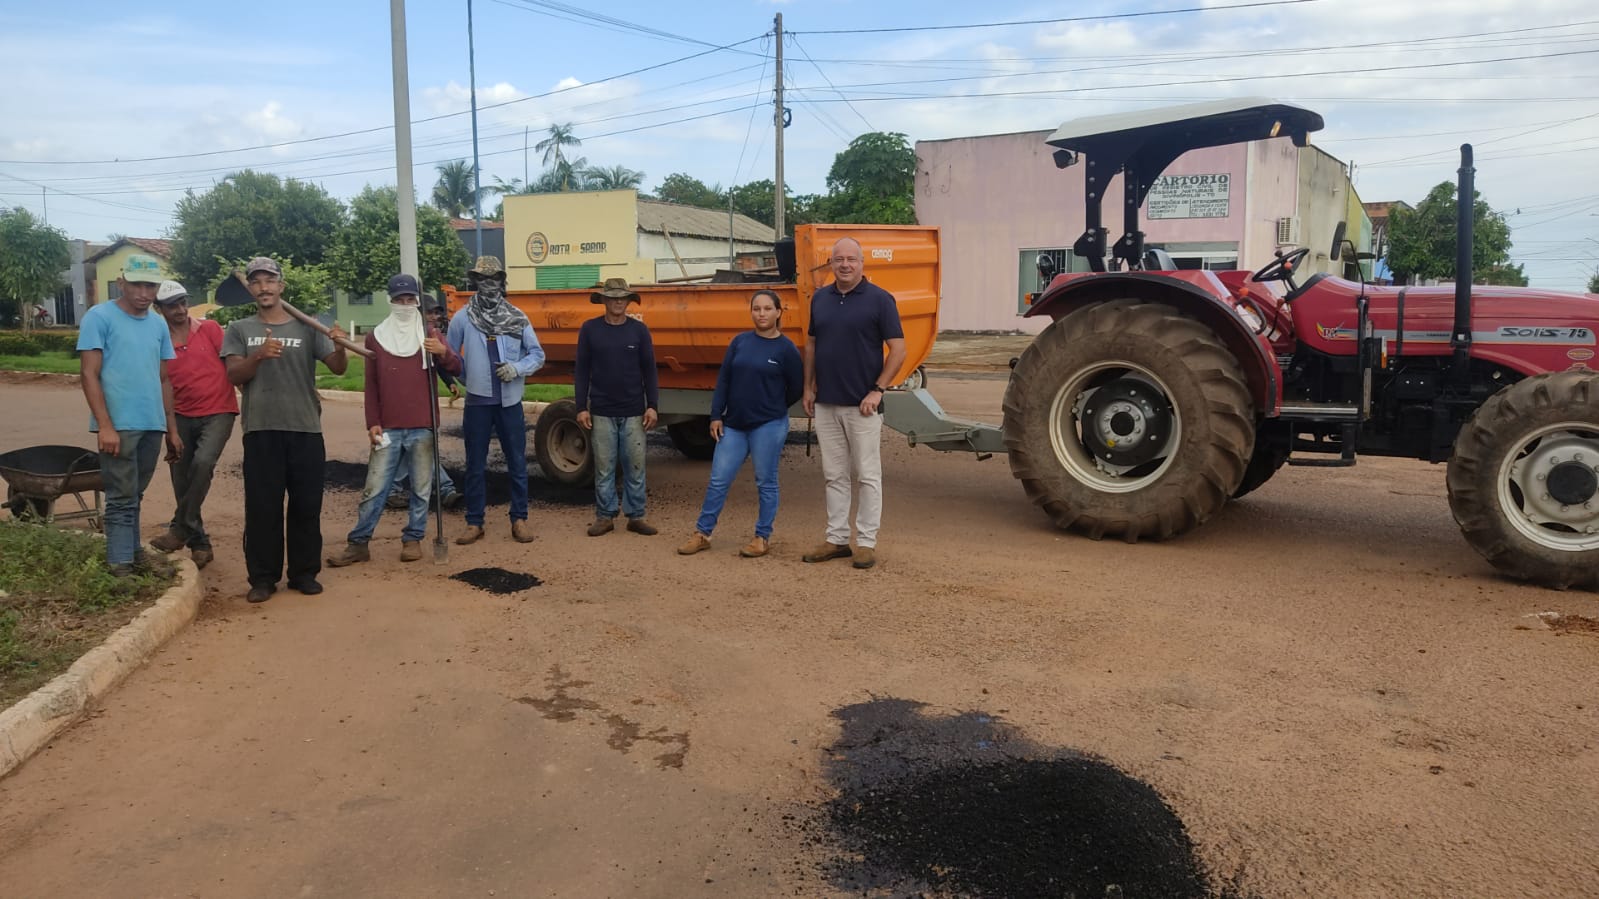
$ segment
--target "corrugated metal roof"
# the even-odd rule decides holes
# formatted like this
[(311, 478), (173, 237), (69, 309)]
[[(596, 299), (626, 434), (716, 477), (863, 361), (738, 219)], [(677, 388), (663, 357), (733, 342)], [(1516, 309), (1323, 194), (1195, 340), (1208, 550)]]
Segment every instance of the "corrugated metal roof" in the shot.
[[(705, 209), (664, 202), (640, 199), (637, 204), (639, 230), (658, 234), (668, 229), (673, 235), (728, 239), (729, 217), (726, 210)], [(732, 237), (738, 241), (762, 243), (772, 243), (775, 239), (774, 229), (747, 216), (736, 214), (732, 217)]]

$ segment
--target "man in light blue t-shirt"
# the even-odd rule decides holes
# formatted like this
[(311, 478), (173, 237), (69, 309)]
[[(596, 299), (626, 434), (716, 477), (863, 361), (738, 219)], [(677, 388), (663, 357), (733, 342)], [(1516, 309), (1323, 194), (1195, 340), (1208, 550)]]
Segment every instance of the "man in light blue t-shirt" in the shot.
[(104, 524), (108, 568), (120, 578), (149, 567), (140, 544), (140, 508), (143, 494), (155, 470), (165, 432), (168, 462), (176, 460), (182, 452), (166, 361), (176, 356), (165, 319), (149, 311), (162, 278), (155, 258), (136, 254), (130, 256), (117, 283), (121, 293), (115, 301), (94, 306), (82, 318), (77, 347), (80, 353), (82, 387), (91, 412), (90, 430), (98, 435), (99, 460), (106, 501)]

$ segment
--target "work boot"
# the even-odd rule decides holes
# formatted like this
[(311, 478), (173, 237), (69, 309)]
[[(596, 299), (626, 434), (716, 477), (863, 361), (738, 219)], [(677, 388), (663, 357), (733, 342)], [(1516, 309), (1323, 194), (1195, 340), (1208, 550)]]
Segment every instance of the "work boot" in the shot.
[(464, 503), (464, 495), (458, 492), (452, 492), (442, 497), (442, 505), (445, 510), (450, 511), (455, 511), (460, 509)]
[(191, 550), (191, 558), (198, 569), (202, 569), (215, 559), (211, 547), (197, 547)]
[(463, 533), (455, 539), (456, 545), (470, 545), (480, 540), (486, 535), (483, 526), (475, 526), (469, 525)]
[(513, 538), (516, 542), (525, 544), (533, 542), (535, 537), (528, 522), (524, 519), (512, 520), (512, 534)]
[(706, 535), (696, 532), (678, 548), (677, 553), (681, 555), (691, 555), (711, 548), (711, 541)]
[(174, 531), (170, 530), (148, 542), (151, 547), (163, 553), (173, 553), (183, 548), (185, 544), (185, 539)]
[(259, 603), (264, 602), (271, 598), (276, 589), (275, 585), (253, 585), (250, 589), (246, 597), (247, 601), (251, 603)]
[(629, 518), (625, 529), (631, 532), (646, 536), (653, 536), (658, 534), (658, 529), (651, 525), (643, 518)]
[(802, 560), (809, 563), (820, 562), (838, 558), (848, 558), (853, 554), (850, 545), (839, 545), (825, 542), (802, 556)]
[(403, 510), (408, 509), (409, 501), (409, 495), (408, 491), (391, 491), (385, 502), (385, 509), (392, 510)]
[(597, 517), (587, 530), (587, 535), (591, 537), (597, 537), (611, 532), (614, 528), (614, 520), (610, 518)]
[(402, 551), (399, 558), (403, 562), (410, 562), (420, 560), (423, 556), (419, 541), (402, 541)]
[(767, 539), (756, 535), (755, 537), (739, 551), (741, 556), (747, 558), (754, 558), (766, 555), (769, 551), (769, 543)]
[(852, 564), (854, 568), (863, 570), (872, 568), (876, 563), (874, 548), (870, 547), (860, 547), (855, 550)]
[(337, 556), (329, 556), (326, 561), (330, 567), (343, 567), (358, 563), (370, 561), (369, 547), (363, 543), (348, 543), (343, 551)]
[(131, 577), (135, 575), (135, 567), (131, 564), (108, 565), (108, 570), (112, 576), (121, 579)]
[(287, 582), (289, 587), (296, 590), (304, 595), (316, 595), (324, 592), (324, 587), (313, 577), (300, 578), (302, 579), (292, 580)]
[(140, 550), (135, 553), (133, 568), (135, 573), (151, 575), (164, 578), (176, 576), (176, 566), (163, 554), (148, 554)]

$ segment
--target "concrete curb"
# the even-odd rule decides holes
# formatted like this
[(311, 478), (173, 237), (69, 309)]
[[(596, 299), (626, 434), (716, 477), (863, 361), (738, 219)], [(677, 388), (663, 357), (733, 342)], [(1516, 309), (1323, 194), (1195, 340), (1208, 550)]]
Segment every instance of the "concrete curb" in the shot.
[(147, 660), (159, 647), (189, 624), (196, 616), (202, 594), (198, 572), (191, 560), (176, 560), (180, 580), (151, 606), (75, 662), (69, 669), (0, 714), (0, 778), (13, 771), (84, 714), (89, 705), (99, 700)]

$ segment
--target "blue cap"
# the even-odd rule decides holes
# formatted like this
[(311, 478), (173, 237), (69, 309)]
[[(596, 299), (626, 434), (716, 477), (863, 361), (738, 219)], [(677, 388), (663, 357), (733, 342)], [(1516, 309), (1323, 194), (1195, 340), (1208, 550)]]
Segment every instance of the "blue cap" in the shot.
[(416, 278), (412, 275), (403, 273), (392, 276), (388, 283), (388, 295), (392, 298), (404, 295), (420, 296), (422, 292)]

